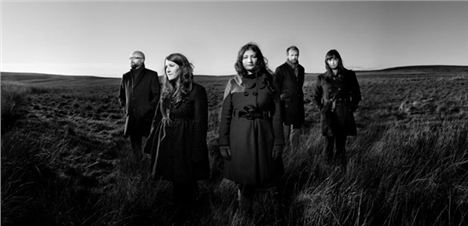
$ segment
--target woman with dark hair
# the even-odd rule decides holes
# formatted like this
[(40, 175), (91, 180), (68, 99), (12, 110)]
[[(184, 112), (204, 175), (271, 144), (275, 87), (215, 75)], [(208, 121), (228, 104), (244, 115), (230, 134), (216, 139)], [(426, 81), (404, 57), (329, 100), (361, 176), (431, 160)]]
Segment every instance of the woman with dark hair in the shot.
[(150, 137), (147, 142), (145, 148), (145, 153), (151, 153), (151, 172), (153, 177), (162, 178), (173, 182), (173, 196), (176, 206), (180, 208), (187, 208), (195, 201), (197, 188), (196, 180), (208, 178), (209, 172), (208, 152), (206, 140), (207, 132), (207, 113), (208, 109), (207, 104), (207, 97), (205, 88), (193, 81), (193, 68), (185, 56), (179, 53), (174, 53), (166, 57), (165, 62), (165, 74), (162, 84), (162, 92), (157, 110), (154, 118)]
[(249, 42), (240, 49), (235, 66), (237, 74), (229, 80), (225, 90), (221, 114), (221, 121), (219, 129), (219, 143), (221, 155), (225, 158), (224, 171), (224, 177), (233, 181), (239, 185), (239, 205), (242, 211), (249, 213), (252, 211), (252, 199), (256, 188), (263, 188), (273, 185), (274, 180), (279, 176), (275, 164), (275, 160), (280, 159), (283, 145), (283, 138), (279, 94), (274, 88), (271, 73), (267, 67), (267, 63), (257, 45)]
[[(332, 49), (326, 53), (325, 60), (326, 73), (318, 75), (315, 87), (314, 100), (321, 112), (321, 128), (323, 136), (325, 136), (325, 146), (323, 154), (327, 163), (337, 162), (345, 169), (347, 162), (346, 152), (345, 149), (346, 139), (348, 135), (356, 136), (356, 127), (353, 114), (356, 110), (361, 99), (360, 87), (354, 72), (345, 68), (341, 57), (337, 50)], [(334, 154), (334, 145), (337, 151)]]

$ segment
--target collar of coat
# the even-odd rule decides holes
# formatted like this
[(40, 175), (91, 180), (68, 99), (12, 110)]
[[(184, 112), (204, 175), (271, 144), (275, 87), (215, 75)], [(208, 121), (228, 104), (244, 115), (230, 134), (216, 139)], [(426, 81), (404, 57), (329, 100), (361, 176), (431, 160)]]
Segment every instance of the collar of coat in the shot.
[(347, 69), (345, 69), (341, 71), (339, 69), (338, 74), (335, 75), (332, 71), (328, 71), (328, 69), (324, 74), (324, 78), (327, 79), (331, 79), (336, 78), (341, 79), (345, 79), (345, 77), (347, 77), (349, 73), (353, 72), (352, 71)]
[(286, 64), (288, 64), (293, 70), (298, 69), (299, 65), (299, 61), (298, 60), (296, 64), (295, 64), (291, 62), (288, 60), (286, 60)]
[(133, 74), (138, 73), (138, 76), (136, 76), (136, 80), (133, 83), (133, 87), (137, 86), (144, 76), (145, 72), (145, 65), (143, 64), (140, 68), (136, 69), (132, 69), (132, 71), (131, 69), (132, 75), (131, 75), (134, 79)]
[(132, 68), (131, 71), (132, 72), (134, 73), (139, 71), (143, 71), (145, 68), (145, 64), (142, 64), (139, 68), (135, 69)]
[(246, 88), (253, 88), (257, 84), (259, 89), (264, 88), (267, 84), (265, 80), (266, 79), (264, 74), (258, 74), (256, 78), (261, 81), (260, 83), (256, 82), (245, 84), (242, 79), (242, 76), (237, 74), (230, 79), (227, 85), (223, 96), (223, 100), (230, 94), (240, 92), (244, 92)]

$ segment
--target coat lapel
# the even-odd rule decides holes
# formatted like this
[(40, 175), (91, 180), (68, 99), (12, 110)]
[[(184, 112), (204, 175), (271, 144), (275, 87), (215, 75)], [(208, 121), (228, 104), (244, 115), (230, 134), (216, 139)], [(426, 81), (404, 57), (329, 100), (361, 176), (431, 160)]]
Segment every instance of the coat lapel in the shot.
[[(147, 68), (143, 68), (142, 71), (141, 71), (139, 76), (134, 81), (133, 87), (136, 87), (145, 75), (146, 69)], [(133, 73), (132, 76), (134, 76)]]
[(292, 80), (292, 81), (297, 82), (298, 80), (297, 76), (296, 76), (293, 68), (286, 62), (285, 63), (285, 64), (288, 69), (287, 69), (289, 73), (288, 73)]

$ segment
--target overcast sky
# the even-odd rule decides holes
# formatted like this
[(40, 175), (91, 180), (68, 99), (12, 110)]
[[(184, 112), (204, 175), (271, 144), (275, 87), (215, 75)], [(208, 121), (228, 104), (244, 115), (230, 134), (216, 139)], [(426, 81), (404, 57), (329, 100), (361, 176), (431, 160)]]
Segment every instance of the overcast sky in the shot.
[(377, 69), (397, 66), (441, 64), (448, 65), (468, 65), (468, 2), (325, 2), (303, 1), (298, 2), (246, 1), (196, 1), (192, 2), (182, 1), (173, 2), (153, 1), (132, 2), (128, 1), (10, 1), (1, 2), (2, 45), (1, 50), (1, 71), (33, 72), (78, 75), (90, 75), (119, 77), (129, 69), (129, 54), (134, 50), (142, 50), (146, 55), (146, 66), (162, 74), (164, 58), (172, 52), (184, 53), (194, 65), (196, 74), (222, 75), (235, 74), (234, 65), (239, 47), (250, 41), (256, 42), (268, 59), (270, 68), (274, 69), (286, 60), (285, 49), (290, 45), (297, 45), (300, 50), (300, 63), (306, 68), (306, 72), (324, 72), (324, 54), (331, 49), (337, 49), (343, 57), (345, 66), (351, 69)]

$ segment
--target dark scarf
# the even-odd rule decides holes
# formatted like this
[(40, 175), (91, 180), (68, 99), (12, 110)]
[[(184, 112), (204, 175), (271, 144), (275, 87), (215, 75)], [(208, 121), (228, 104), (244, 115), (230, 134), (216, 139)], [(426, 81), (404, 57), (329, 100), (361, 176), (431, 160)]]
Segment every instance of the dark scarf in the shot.
[(299, 74), (299, 70), (298, 67), (299, 63), (298, 60), (296, 64), (295, 62), (295, 64), (291, 62), (288, 60), (286, 61), (288, 65), (292, 68), (296, 77), (297, 78)]
[(297, 60), (297, 63), (293, 63), (288, 60), (286, 61), (288, 65), (292, 67), (294, 69), (296, 69), (298, 67), (299, 63)]
[(140, 68), (136, 69), (133, 69), (132, 67), (131, 71), (133, 75), (135, 81), (138, 81), (139, 77), (142, 73), (141, 72), (145, 69), (145, 65), (143, 63)]

